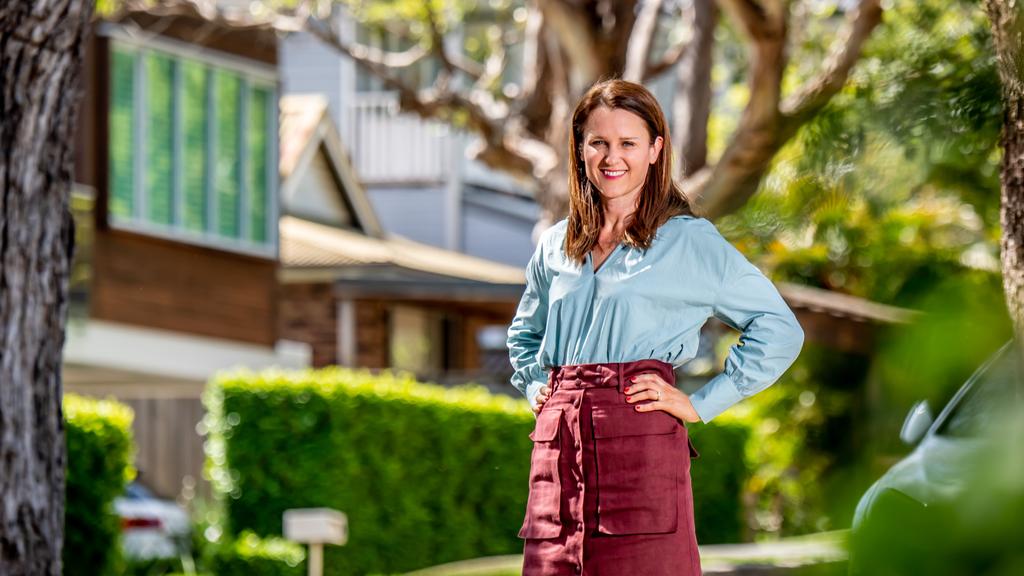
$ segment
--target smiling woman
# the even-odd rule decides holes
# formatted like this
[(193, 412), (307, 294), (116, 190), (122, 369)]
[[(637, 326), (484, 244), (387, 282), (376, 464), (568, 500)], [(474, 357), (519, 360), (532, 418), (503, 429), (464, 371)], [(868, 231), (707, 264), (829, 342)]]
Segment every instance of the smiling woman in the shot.
[[(544, 232), (526, 269), (527, 286), (507, 336), (516, 387), (527, 397), (536, 414), (527, 508), (520, 536), (525, 539), (523, 575), (616, 574), (695, 576), (701, 573), (695, 530), (690, 465), (698, 450), (689, 440), (688, 423), (709, 421), (734, 404), (774, 383), (795, 359), (803, 343), (803, 331), (771, 282), (720, 235), (709, 221), (694, 216), (669, 171), (671, 145), (663, 113), (653, 95), (638, 84), (613, 79), (593, 86), (578, 104), (571, 123), (570, 216)], [(701, 326), (713, 315), (741, 331), (740, 344), (731, 350), (724, 371), (690, 396), (676, 388), (673, 369), (695, 357)]]

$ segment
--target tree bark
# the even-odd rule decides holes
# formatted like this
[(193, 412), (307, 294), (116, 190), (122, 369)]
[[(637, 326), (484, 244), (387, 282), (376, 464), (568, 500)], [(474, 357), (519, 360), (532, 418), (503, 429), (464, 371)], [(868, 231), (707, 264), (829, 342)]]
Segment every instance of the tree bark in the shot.
[(1003, 127), (1000, 141), (1003, 152), (1001, 167), (1001, 260), (1005, 297), (1018, 339), (1018, 344), (1024, 346), (1024, 298), (1024, 5), (1010, 0), (986, 0), (985, 8), (991, 21), (999, 71), (1003, 87)]
[(0, 575), (60, 575), (63, 534), (65, 451), (62, 411), (61, 359), (68, 302), (68, 284), (73, 238), (73, 226), (69, 209), (73, 157), (72, 146), (84, 49), (94, 2), (86, 0), (10, 0), (0, 5), (0, 270), (0, 503)]
[(714, 34), (718, 19), (718, 10), (714, 0), (693, 0), (693, 37), (687, 50), (677, 68), (677, 88), (675, 93), (672, 135), (679, 165), (674, 171), (681, 179), (704, 168), (707, 162), (708, 123), (711, 111), (712, 81), (711, 75), (713, 62)]

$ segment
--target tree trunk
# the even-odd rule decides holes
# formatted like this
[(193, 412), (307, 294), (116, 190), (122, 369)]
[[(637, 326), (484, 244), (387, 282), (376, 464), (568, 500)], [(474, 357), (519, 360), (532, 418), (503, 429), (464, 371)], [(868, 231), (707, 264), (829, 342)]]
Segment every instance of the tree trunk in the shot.
[(61, 358), (68, 301), (68, 284), (73, 238), (69, 201), (73, 161), (72, 146), (84, 49), (93, 3), (87, 0), (8, 0), (0, 5), (0, 241), (0, 503), (0, 575), (60, 575), (62, 570), (65, 452), (62, 412)]
[(679, 175), (680, 180), (704, 168), (707, 163), (707, 150), (708, 124), (711, 108), (712, 86), (711, 74), (713, 61), (714, 35), (718, 18), (717, 6), (713, 0), (695, 0), (693, 4), (694, 15), (693, 36), (690, 46), (677, 68), (677, 87), (673, 104), (674, 108), (672, 133), (679, 166), (674, 168), (673, 173)]
[(986, 0), (985, 7), (991, 20), (1004, 96), (1003, 125), (1001, 140), (1003, 155), (1001, 169), (1001, 258), (1005, 296), (1020, 345), (1024, 346), (1024, 258), (1024, 43), (1024, 6), (1009, 0)]
[(1003, 151), (1001, 174), (1001, 256), (1004, 288), (1008, 307), (1018, 336), (1024, 333), (1024, 97), (1017, 93), (1005, 103), (1003, 132), (1001, 140)]

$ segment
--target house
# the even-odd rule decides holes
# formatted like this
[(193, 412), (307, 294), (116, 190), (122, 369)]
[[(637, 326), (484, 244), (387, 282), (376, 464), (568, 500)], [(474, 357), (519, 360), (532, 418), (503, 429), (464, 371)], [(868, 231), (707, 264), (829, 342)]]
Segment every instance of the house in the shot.
[[(533, 252), (533, 230), (540, 212), (527, 185), (467, 158), (465, 151), (473, 139), (441, 122), (426, 121), (413, 114), (399, 111), (398, 94), (384, 89), (381, 81), (308, 33), (292, 33), (281, 41), (282, 84), (285, 94), (322, 93), (327, 100), (328, 109), (344, 142), (354, 143), (351, 160), (385, 230), (416, 241), (515, 266), (523, 267)], [(336, 12), (336, 21), (346, 38), (354, 38), (367, 45), (394, 50), (405, 48), (397, 38), (358, 26), (340, 7)], [(403, 78), (415, 85), (425, 85), (433, 80), (437, 64), (427, 59), (402, 71)], [(486, 21), (469, 21), (462, 24), (468, 30), (489, 25)]]
[(278, 326), (278, 106), (277, 38), (271, 30), (257, 27), (243, 29), (215, 23), (186, 10), (170, 15), (135, 9), (98, 23), (87, 50), (84, 93), (78, 134), (74, 197), (78, 242), (63, 371), (65, 391), (97, 396), (113, 396), (134, 407), (138, 466), (142, 479), (159, 494), (169, 496), (198, 485), (203, 463), (202, 439), (196, 432), (203, 413), (200, 397), (210, 375), (229, 367), (306, 366), (312, 361), (308, 346), (283, 339)]
[(182, 4), (171, 14), (156, 8), (129, 10), (98, 24), (87, 51), (73, 196), (77, 242), (63, 371), (65, 391), (100, 397), (113, 396), (135, 409), (134, 431), (141, 479), (159, 494), (169, 496), (207, 487), (200, 478), (203, 465), (201, 396), (210, 377), (223, 369), (321, 366), (335, 363), (374, 368), (400, 367), (440, 382), (478, 377), (482, 366), (507, 364), (502, 335), (522, 289), (522, 270), (398, 238), (385, 233), (322, 102), (288, 98), (280, 111), (277, 36), (268, 28), (213, 22)]
[(280, 221), (281, 258), (280, 334), (311, 346), (314, 366), (335, 364), (374, 369), (393, 368), (411, 371), (423, 379), (444, 382), (471, 380), (507, 388), (508, 365), (504, 334), (523, 290), (523, 268), (502, 264), (390, 235), (382, 229), (322, 95), (292, 95), (281, 98), (281, 191), (283, 215)]

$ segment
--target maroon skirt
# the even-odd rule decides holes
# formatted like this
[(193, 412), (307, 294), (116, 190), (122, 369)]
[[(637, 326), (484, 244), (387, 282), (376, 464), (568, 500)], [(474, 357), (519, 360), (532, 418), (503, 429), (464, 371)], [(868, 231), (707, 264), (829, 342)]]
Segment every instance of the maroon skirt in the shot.
[(654, 372), (674, 385), (674, 373), (670, 364), (653, 359), (634, 362), (572, 365), (557, 368), (548, 376), (552, 394), (539, 413), (533, 434), (529, 495), (525, 519), (518, 536), (524, 539), (524, 576), (586, 575), (591, 576), (699, 576), (701, 572), (694, 523), (689, 461), (698, 455), (682, 422), (662, 411), (638, 412), (626, 400), (623, 391), (632, 375)]

